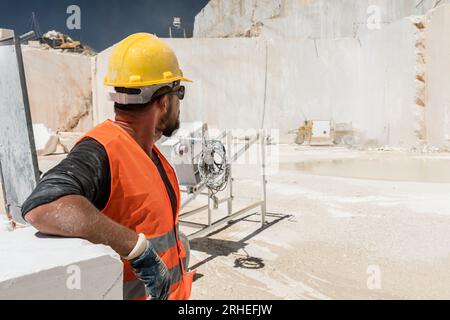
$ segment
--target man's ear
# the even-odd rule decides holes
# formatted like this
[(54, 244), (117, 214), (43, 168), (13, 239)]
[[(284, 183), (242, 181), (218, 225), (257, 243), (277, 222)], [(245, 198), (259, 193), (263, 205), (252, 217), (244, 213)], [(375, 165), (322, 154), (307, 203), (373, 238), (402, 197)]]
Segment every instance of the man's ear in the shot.
[(159, 99), (158, 102), (158, 108), (159, 108), (161, 112), (166, 113), (168, 111), (169, 105), (169, 96), (167, 95), (165, 95)]

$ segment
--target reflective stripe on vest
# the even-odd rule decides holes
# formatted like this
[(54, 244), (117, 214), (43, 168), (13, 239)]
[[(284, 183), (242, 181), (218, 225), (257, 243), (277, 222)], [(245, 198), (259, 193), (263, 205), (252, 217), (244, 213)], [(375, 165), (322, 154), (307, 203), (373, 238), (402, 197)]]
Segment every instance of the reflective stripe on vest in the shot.
[[(144, 284), (141, 280), (137, 279), (125, 282), (123, 288), (123, 293), (124, 299), (142, 299), (146, 297), (146, 292)], [(167, 251), (177, 245), (176, 237), (175, 232), (171, 231), (162, 236), (151, 239), (149, 239), (155, 248), (158, 253)], [(182, 271), (180, 265), (176, 265), (176, 266), (169, 270), (171, 285), (172, 286), (176, 284), (181, 281), (182, 277)], [(186, 258), (182, 258), (182, 262), (185, 270), (187, 269)]]
[(177, 245), (177, 241), (175, 233), (173, 230), (172, 230), (167, 233), (161, 236), (149, 239), (149, 240), (154, 247), (157, 253), (160, 254), (172, 248)]
[(126, 282), (123, 285), (123, 298), (126, 300), (135, 299), (139, 299), (145, 297), (146, 297), (146, 291), (143, 282), (138, 279), (135, 280)]

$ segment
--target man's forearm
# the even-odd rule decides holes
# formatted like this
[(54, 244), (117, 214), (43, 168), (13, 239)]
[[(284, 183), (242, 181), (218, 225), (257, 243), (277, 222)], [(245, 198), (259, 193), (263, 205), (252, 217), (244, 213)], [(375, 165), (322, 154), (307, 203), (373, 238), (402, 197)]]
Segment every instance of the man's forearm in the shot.
[(80, 196), (65, 196), (49, 204), (41, 206), (30, 211), (25, 217), (28, 222), (41, 232), (45, 234), (67, 237), (83, 238), (95, 244), (103, 244), (109, 246), (123, 257), (128, 256), (135, 246), (138, 240), (138, 234), (135, 232), (117, 223), (101, 213), (86, 199)]

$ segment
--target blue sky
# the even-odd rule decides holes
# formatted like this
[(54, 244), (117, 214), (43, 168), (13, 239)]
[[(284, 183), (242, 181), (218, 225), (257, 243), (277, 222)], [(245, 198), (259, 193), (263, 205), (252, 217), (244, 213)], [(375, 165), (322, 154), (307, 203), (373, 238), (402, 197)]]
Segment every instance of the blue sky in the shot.
[[(0, 28), (14, 29), (17, 33), (22, 34), (30, 30), (31, 12), (35, 12), (42, 32), (56, 30), (68, 34), (75, 39), (86, 43), (95, 49), (100, 51), (116, 43), (130, 34), (137, 32), (147, 32), (154, 33), (160, 37), (168, 37), (168, 30), (174, 16), (180, 16), (189, 36), (192, 35), (193, 26), (195, 15), (207, 4), (208, 0), (165, 0), (161, 1), (153, 0), (43, 0), (0, 0)], [(68, 30), (66, 24), (69, 15), (65, 12), (70, 5), (78, 5), (81, 10), (81, 30)]]

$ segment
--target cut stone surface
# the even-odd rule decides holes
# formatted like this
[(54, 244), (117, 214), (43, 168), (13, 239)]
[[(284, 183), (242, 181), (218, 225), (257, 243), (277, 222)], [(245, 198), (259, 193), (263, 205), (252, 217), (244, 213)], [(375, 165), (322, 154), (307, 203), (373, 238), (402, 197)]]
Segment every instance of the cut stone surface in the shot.
[(427, 20), (425, 32), (426, 36), (425, 40), (426, 46), (426, 87), (428, 100), (426, 109), (427, 133), (429, 144), (438, 148), (450, 150), (450, 79), (446, 76), (450, 71), (450, 32), (449, 28), (450, 14), (450, 5), (446, 5), (437, 8), (429, 13), (426, 17)]
[(14, 33), (13, 32), (12, 30), (4, 29), (0, 29), (0, 40), (12, 37)]
[(54, 132), (65, 131), (88, 131), (92, 126), (92, 94), (91, 71), (91, 57), (81, 55), (57, 52), (38, 49), (27, 46), (23, 46), (23, 52), (24, 64), (33, 123), (43, 123)]
[(35, 141), (36, 150), (38, 156), (43, 156), (52, 154), (56, 151), (59, 144), (60, 143), (58, 135), (54, 134), (47, 128), (46, 128), (44, 124), (33, 124), (33, 130)]
[(71, 151), (75, 145), (84, 134), (85, 133), (71, 132), (59, 132), (59, 141), (63, 148), (66, 153)]
[(108, 247), (101, 245), (94, 245), (84, 240), (39, 236), (35, 228), (29, 227), (11, 232), (4, 232), (0, 233), (0, 292), (0, 299), (24, 300), (33, 299), (96, 299), (122, 299), (123, 266), (118, 255)]

